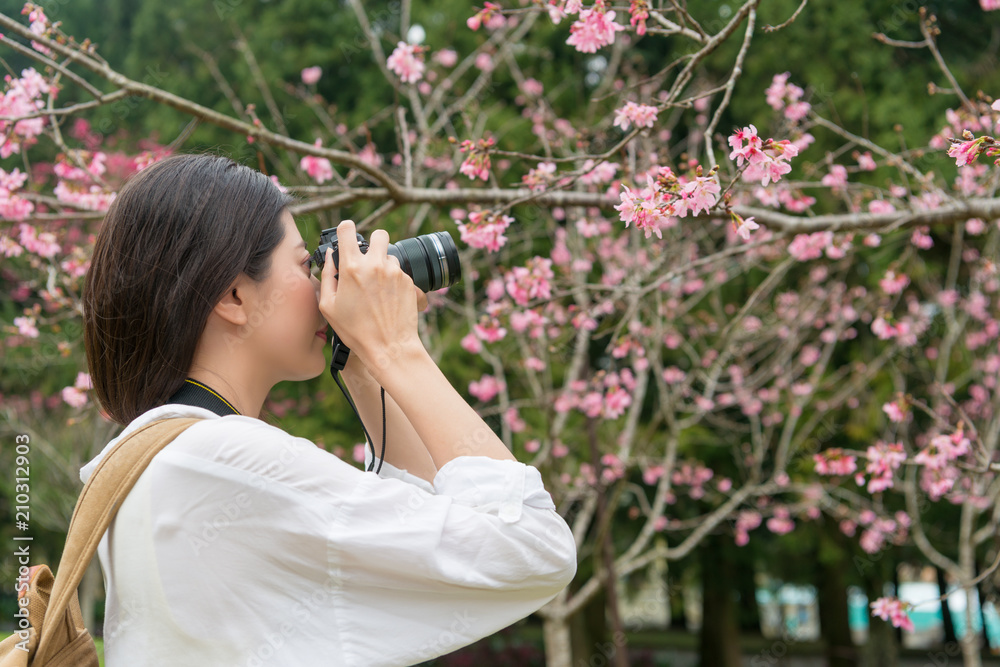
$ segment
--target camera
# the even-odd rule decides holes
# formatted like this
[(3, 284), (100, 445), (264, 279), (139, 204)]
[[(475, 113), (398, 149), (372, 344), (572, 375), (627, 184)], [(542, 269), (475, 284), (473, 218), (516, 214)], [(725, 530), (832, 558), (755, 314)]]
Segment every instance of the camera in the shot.
[[(452, 286), (461, 279), (461, 267), (457, 248), (450, 234), (443, 231), (401, 240), (388, 246), (387, 253), (397, 258), (403, 271), (410, 276), (416, 286), (424, 292), (433, 291)], [(319, 245), (312, 256), (312, 262), (322, 269), (325, 263), (327, 248), (333, 248), (332, 259), (335, 265), (339, 270), (339, 244), (336, 227), (322, 230)], [(369, 245), (361, 234), (357, 234), (357, 243), (362, 253), (366, 253)]]

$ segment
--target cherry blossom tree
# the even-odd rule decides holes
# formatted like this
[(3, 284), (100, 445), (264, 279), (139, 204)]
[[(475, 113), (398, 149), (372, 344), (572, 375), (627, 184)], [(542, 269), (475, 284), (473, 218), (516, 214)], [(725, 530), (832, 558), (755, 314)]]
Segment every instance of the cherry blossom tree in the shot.
[[(810, 100), (809, 84), (778, 71), (761, 97), (773, 111), (768, 130), (742, 119), (730, 103), (758, 33), (779, 31), (809, 9), (805, 0), (783, 25), (759, 25), (760, 0), (745, 1), (724, 20), (698, 21), (683, 3), (546, 1), (491, 3), (470, 10), (464, 27), (479, 36), (477, 48), (462, 54), (445, 45), (409, 42), (411, 5), (403, 3), (392, 35), (374, 24), (361, 1), (350, 1), (363, 41), (396, 97), (382, 115), (357, 132), (330, 116), (315, 91), (328, 63), (312, 63), (284, 88), (316, 116), (317, 137), (290, 137), (263, 76), (253, 105), (231, 94), (233, 113), (224, 113), (120, 73), (91, 42), (74, 39), (38, 6), (25, 5), (25, 19), (0, 15), (2, 47), (35, 63), (8, 77), (1, 101), (0, 248), (17, 313), (4, 324), (3, 343), (8, 360), (69, 361), (36, 399), (107, 435), (90, 398), (79, 337), (80, 291), (94, 230), (123, 179), (169, 152), (185, 149), (187, 130), (168, 143), (137, 142), (135, 150), (117, 150), (85, 120), (87, 111), (141, 97), (232, 134), (264, 170), (299, 195), (293, 214), (358, 216), (362, 229), (384, 224), (407, 236), (440, 228), (458, 231), (466, 279), (448, 292), (433, 293), (422, 335), (436, 357), (461, 357), (468, 394), (520, 457), (539, 467), (594, 570), (543, 608), (547, 665), (571, 665), (568, 619), (604, 589), (608, 594), (610, 624), (621, 631), (615, 581), (661, 560), (683, 559), (710, 534), (724, 532), (744, 546), (757, 530), (782, 535), (809, 521), (833, 520), (871, 555), (891, 544), (914, 543), (928, 561), (950, 573), (967, 594), (998, 567), (1000, 472), (1000, 351), (997, 170), (999, 105), (985, 93), (967, 96), (944, 63), (934, 16), (921, 13), (919, 43), (880, 36), (885, 48), (922, 48), (932, 52), (957, 101), (938, 133), (917, 149), (883, 146), (822, 116)], [(602, 54), (603, 72), (574, 113), (563, 115), (520, 47), (545, 28), (579, 53)], [(683, 42), (689, 51), (675, 62), (638, 67), (625, 57), (641, 39)], [(954, 510), (958, 544), (937, 544), (927, 513), (940, 505)], [(4, 396), (4, 417), (10, 429), (22, 430), (45, 418), (14, 397)], [(905, 629), (907, 606), (889, 595), (872, 603), (872, 613)], [(933, 151), (956, 159), (957, 178), (933, 170), (921, 158)], [(494, 102), (525, 120), (527, 133), (495, 124)], [(968, 631), (961, 642), (965, 665), (981, 665), (976, 636)], [(631, 537), (624, 548), (613, 539), (618, 509), (629, 516)], [(819, 133), (842, 144), (835, 153), (809, 154)], [(515, 99), (494, 100), (501, 75), (517, 86)], [(205, 57), (221, 89), (233, 92), (217, 63)], [(377, 143), (370, 131), (387, 126), (395, 142)], [(722, 58), (725, 75), (708, 76), (704, 64)], [(706, 449), (728, 461), (724, 467), (706, 465)], [(682, 497), (701, 501), (697, 512), (678, 509)], [(257, 114), (255, 103), (269, 109), (270, 125)], [(83, 101), (63, 103), (67, 88)]]

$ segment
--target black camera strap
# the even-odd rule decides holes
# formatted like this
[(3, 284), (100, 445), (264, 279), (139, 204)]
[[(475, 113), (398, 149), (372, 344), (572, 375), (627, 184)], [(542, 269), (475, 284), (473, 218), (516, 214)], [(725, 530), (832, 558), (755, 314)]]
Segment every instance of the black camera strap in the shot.
[(167, 400), (167, 404), (181, 404), (204, 408), (209, 410), (220, 416), (233, 415), (241, 415), (238, 410), (217, 392), (208, 386), (193, 379), (187, 378), (181, 388)]
[[(373, 459), (367, 470), (371, 472), (375, 465), (374, 461), (376, 457), (373, 441), (355, 405), (346, 389), (340, 382), (339, 374), (345, 367), (351, 350), (345, 345), (339, 336), (333, 331), (332, 346), (332, 353), (330, 369), (331, 375), (342, 392), (361, 424), (368, 444), (371, 450)], [(385, 393), (384, 388), (380, 387), (380, 392), (382, 411), (382, 433), (381, 454), (378, 465), (375, 470), (376, 474), (380, 473), (382, 464), (384, 460), (386, 447), (386, 416)]]

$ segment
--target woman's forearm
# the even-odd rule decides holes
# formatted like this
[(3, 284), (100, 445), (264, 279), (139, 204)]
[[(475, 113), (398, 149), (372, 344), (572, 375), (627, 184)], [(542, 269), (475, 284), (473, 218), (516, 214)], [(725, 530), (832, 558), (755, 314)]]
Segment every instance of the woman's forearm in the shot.
[[(378, 382), (385, 386), (430, 454), (436, 467), (440, 468), (449, 461), (459, 456), (483, 456), (496, 459), (517, 460), (496, 434), (454, 388), (417, 340), (409, 346), (399, 347), (391, 358), (377, 355), (373, 371)], [(378, 366), (378, 359), (386, 361), (382, 366)]]
[[(403, 412), (387, 392), (385, 396), (386, 424), (386, 442), (385, 461), (431, 483), (438, 470), (426, 447)], [(375, 452), (379, 455), (382, 439), (382, 409), (379, 385), (356, 358), (350, 358), (342, 376), (375, 447)]]

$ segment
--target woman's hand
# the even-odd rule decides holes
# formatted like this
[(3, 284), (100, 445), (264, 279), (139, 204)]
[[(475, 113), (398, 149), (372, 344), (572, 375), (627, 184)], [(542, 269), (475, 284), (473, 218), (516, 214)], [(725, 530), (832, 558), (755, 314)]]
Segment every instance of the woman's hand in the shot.
[(403, 351), (422, 346), (417, 333), (417, 308), (426, 307), (426, 296), (414, 286), (412, 279), (401, 270), (397, 258), (387, 255), (388, 235), (384, 230), (377, 230), (370, 235), (368, 252), (364, 255), (353, 241), (356, 237), (356, 225), (350, 220), (338, 224), (338, 239), (352, 239), (339, 244), (339, 278), (334, 278), (338, 270), (331, 258), (332, 250), (328, 250), (320, 290), (320, 311), (348, 347), (358, 355), (369, 372), (376, 377)]

